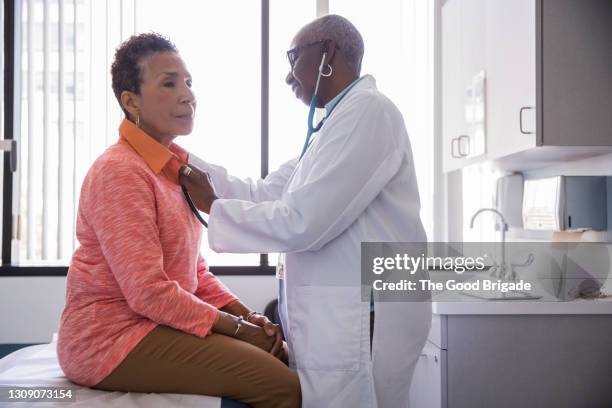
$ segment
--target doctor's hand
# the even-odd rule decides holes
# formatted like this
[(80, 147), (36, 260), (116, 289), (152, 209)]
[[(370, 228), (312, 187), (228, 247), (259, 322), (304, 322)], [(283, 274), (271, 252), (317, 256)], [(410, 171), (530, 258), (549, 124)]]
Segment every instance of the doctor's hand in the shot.
[(179, 183), (187, 188), (187, 190), (194, 204), (199, 210), (209, 214), (213, 201), (218, 198), (215, 193), (209, 175), (191, 163), (190, 165), (182, 165), (179, 171)]
[(280, 326), (271, 322), (266, 316), (256, 313), (248, 316), (248, 322), (252, 323), (258, 326), (263, 328), (266, 334), (274, 339), (274, 343), (272, 348), (270, 351), (271, 354), (276, 356), (281, 351), (283, 343), (282, 336), (282, 332)]

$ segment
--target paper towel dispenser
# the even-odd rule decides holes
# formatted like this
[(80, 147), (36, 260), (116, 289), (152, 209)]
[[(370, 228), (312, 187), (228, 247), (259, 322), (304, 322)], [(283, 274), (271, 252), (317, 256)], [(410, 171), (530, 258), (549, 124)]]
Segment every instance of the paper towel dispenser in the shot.
[(563, 231), (582, 230), (607, 230), (607, 207), (606, 176), (557, 176), (555, 177), (526, 180), (524, 186), (522, 215), (524, 229), (535, 230)]

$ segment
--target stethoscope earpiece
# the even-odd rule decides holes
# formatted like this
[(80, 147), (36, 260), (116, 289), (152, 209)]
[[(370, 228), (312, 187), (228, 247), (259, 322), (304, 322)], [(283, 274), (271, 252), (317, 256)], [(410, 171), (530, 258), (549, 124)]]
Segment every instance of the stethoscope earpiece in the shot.
[[(317, 96), (321, 77), (322, 76), (329, 76), (329, 75), (323, 75), (323, 70), (325, 59), (327, 54), (325, 51), (322, 56), (321, 62), (318, 69), (318, 73), (315, 87), (314, 94), (313, 96)], [(330, 71), (330, 76), (331, 75), (331, 69)]]

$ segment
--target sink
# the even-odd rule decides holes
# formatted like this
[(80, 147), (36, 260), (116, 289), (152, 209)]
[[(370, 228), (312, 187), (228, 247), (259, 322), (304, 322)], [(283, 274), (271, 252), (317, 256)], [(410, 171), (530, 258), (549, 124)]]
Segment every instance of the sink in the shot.
[(486, 300), (533, 300), (542, 298), (542, 296), (520, 291), (510, 291), (506, 292), (496, 291), (489, 291), (482, 290), (478, 291), (465, 291), (459, 292), (463, 295), (475, 298)]

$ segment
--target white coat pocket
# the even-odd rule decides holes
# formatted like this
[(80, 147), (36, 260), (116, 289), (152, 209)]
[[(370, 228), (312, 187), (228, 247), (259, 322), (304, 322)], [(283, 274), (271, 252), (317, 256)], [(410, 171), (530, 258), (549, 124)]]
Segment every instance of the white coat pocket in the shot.
[(288, 300), (290, 311), (291, 338), (296, 368), (314, 370), (331, 370), (354, 371), (359, 369), (361, 354), (360, 348), (362, 331), (361, 304), (361, 293), (359, 287), (349, 286), (304, 286), (296, 287), (293, 298)]

